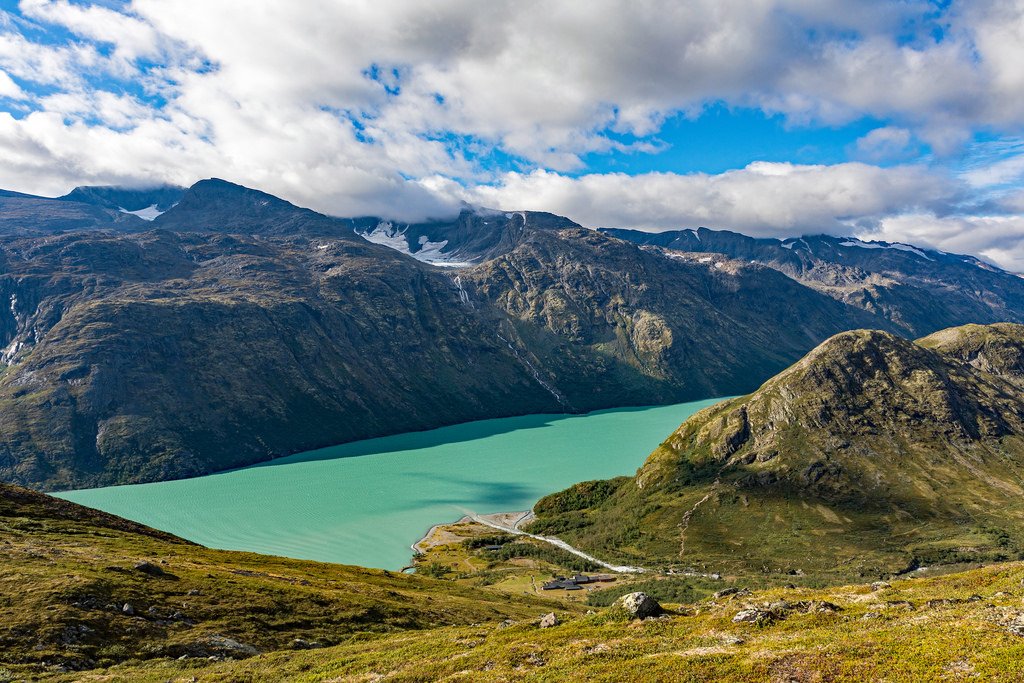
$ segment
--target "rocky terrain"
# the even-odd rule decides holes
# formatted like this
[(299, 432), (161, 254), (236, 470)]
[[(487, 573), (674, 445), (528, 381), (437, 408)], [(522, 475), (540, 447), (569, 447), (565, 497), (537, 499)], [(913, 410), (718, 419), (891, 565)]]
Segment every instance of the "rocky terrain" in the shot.
[[(923, 285), (924, 275), (890, 259), (920, 257), (904, 250), (850, 249), (883, 259), (858, 264), (861, 274), (884, 265), (889, 278), (915, 279), (914, 294), (892, 299), (885, 307), (869, 306), (734, 248), (735, 256), (641, 245), (579, 227), (570, 220), (542, 213), (466, 210), (452, 220), (384, 228), (382, 218), (338, 219), (304, 209), (265, 193), (214, 179), (190, 187), (145, 189), (81, 188), (59, 199), (3, 197), (33, 208), (24, 215), (0, 211), (17, 229), (0, 244), (0, 479), (50, 490), (200, 475), (345, 441), (484, 418), (682, 401), (748, 392), (835, 332), (863, 326), (899, 333), (933, 331), (950, 317), (961, 323), (1012, 315), (1023, 280), (1009, 273), (960, 262), (979, 282), (963, 277), (963, 304), (931, 314), (920, 302), (953, 299)], [(68, 211), (91, 215), (91, 223), (68, 224)], [(941, 287), (956, 290), (955, 277), (949, 274)]]
[(652, 454), (634, 478), (580, 485), (539, 502), (534, 530), (558, 534), (576, 546), (629, 562), (655, 562), (690, 570), (775, 576), (808, 575), (832, 581), (882, 576), (937, 564), (1017, 559), (1024, 551), (1024, 395), (1021, 377), (1024, 325), (1001, 324), (948, 329), (913, 342), (887, 332), (858, 330), (834, 336), (752, 394), (718, 404), (691, 417)]
[(898, 243), (874, 242), (821, 235), (783, 240), (751, 238), (736, 232), (701, 229), (650, 233), (632, 230), (601, 230), (606, 234), (667, 252), (716, 253), (772, 268), (809, 287), (890, 321), (900, 333), (911, 337), (924, 335), (939, 329), (966, 323), (1024, 322), (1024, 280), (974, 257), (947, 253)]

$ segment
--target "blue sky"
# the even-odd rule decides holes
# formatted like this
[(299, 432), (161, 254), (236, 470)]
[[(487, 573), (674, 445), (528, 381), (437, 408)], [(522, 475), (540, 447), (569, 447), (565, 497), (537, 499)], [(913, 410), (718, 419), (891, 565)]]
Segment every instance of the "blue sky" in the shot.
[(840, 0), (695, 0), (691, 2), (596, 0), (591, 2), (348, 0), (314, 6), (282, 0), (136, 0), (132, 2), (0, 0), (0, 187), (56, 195), (79, 183), (188, 184), (204, 177), (221, 176), (339, 216), (374, 213), (405, 221), (455, 212), (464, 204), (560, 212), (588, 225), (663, 230), (700, 224), (778, 237), (819, 232), (904, 241), (976, 255), (1024, 271), (1024, 0), (955, 2)]

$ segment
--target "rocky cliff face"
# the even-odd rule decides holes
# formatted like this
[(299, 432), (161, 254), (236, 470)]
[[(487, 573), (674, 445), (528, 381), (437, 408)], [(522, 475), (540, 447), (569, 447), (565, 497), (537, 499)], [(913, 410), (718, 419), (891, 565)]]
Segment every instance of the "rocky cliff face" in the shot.
[(752, 238), (737, 233), (701, 228), (653, 234), (630, 230), (604, 230), (607, 234), (652, 248), (695, 253), (719, 253), (772, 268), (805, 285), (843, 302), (890, 321), (903, 335), (920, 336), (940, 329), (965, 323), (1024, 322), (1024, 279), (972, 257), (924, 249), (898, 243), (872, 242), (819, 235), (785, 240)]
[[(1024, 396), (1020, 383), (1020, 355), (1024, 349), (1024, 325), (999, 325), (948, 329), (915, 343), (886, 332), (858, 330), (834, 336), (749, 396), (728, 401), (691, 417), (656, 450), (634, 477), (597, 504), (571, 514), (578, 526), (569, 536), (606, 548), (631, 537), (619, 550), (652, 559), (757, 572), (757, 566), (835, 572), (856, 569), (858, 573), (889, 572), (924, 562), (965, 561), (1015, 556), (1024, 545)], [(566, 525), (554, 516), (541, 525)]]

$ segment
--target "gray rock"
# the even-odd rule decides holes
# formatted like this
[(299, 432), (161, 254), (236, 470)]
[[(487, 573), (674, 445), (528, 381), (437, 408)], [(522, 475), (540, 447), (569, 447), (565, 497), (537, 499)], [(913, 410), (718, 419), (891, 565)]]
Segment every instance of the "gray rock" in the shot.
[(659, 603), (645, 593), (641, 592), (635, 592), (624, 595), (617, 600), (615, 604), (621, 607), (632, 616), (636, 618), (643, 619), (660, 615), (664, 611)]
[(877, 581), (871, 584), (871, 588), (873, 591), (877, 591), (889, 588), (891, 588), (891, 584), (887, 582), (883, 581)]
[(541, 628), (548, 628), (556, 626), (559, 622), (557, 616), (553, 613), (549, 613), (540, 619), (539, 626)]
[(129, 616), (133, 616), (135, 614), (135, 610), (133, 606), (129, 603), (124, 603), (121, 610), (122, 613)]
[(747, 608), (738, 612), (732, 619), (733, 623), (762, 623), (770, 619), (770, 613), (760, 609), (754, 608)]
[(252, 645), (246, 644), (223, 636), (215, 635), (210, 637), (206, 640), (206, 644), (209, 648), (221, 653), (233, 656), (242, 657), (249, 657), (259, 654), (259, 650)]
[(819, 601), (815, 600), (813, 601), (801, 602), (794, 606), (809, 614), (820, 613), (833, 613), (843, 611), (839, 606), (827, 601)]
[(164, 570), (160, 567), (147, 561), (141, 561), (134, 565), (134, 570), (153, 576), (160, 576), (165, 574)]
[(715, 599), (720, 599), (727, 596), (733, 595), (739, 592), (739, 589), (733, 587), (729, 587), (716, 592), (711, 596)]
[(310, 641), (300, 638), (295, 638), (291, 643), (292, 649), (299, 650), (315, 649), (323, 647), (321, 644), (315, 641)]

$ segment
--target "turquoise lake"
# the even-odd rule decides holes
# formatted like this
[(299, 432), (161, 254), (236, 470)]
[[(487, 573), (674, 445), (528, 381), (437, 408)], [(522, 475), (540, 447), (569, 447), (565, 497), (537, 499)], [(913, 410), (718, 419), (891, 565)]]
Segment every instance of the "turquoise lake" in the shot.
[(720, 400), (716, 399), (667, 406), (605, 410), (583, 415), (534, 415), (482, 421), (367, 440), (293, 455), (242, 469), (186, 480), (63, 492), (56, 496), (116, 514), (212, 547), (398, 570), (410, 562), (411, 546), (434, 524), (454, 522), (468, 512), (480, 514), (528, 509), (541, 497), (580, 481), (634, 473), (650, 452), (691, 414)]

